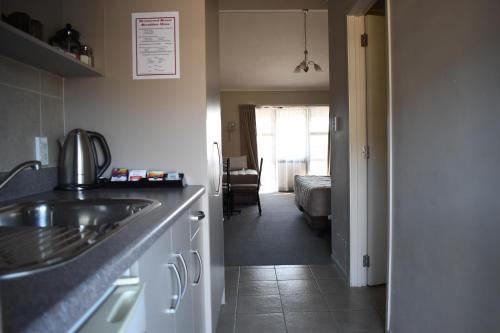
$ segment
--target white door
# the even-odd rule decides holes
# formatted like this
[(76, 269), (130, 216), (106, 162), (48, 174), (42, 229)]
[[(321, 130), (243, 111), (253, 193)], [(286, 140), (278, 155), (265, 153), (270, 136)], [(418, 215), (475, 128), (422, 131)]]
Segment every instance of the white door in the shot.
[(367, 250), (369, 258), (369, 265), (367, 271), (367, 281), (368, 285), (386, 284), (387, 266), (388, 194), (388, 160), (387, 149), (388, 145), (387, 136), (387, 67), (385, 17), (369, 15), (365, 17), (365, 27), (368, 38), (368, 44), (366, 48), (367, 126), (367, 141), (369, 147), (367, 197), (367, 231), (368, 239)]
[(210, 276), (212, 330), (214, 330), (220, 313), (220, 307), (222, 300), (224, 288), (224, 236), (223, 223), (222, 200), (222, 174), (221, 170), (222, 156), (220, 141), (212, 141), (212, 155), (209, 162), (210, 173), (213, 178), (211, 182), (213, 186), (208, 185), (209, 213), (208, 225), (202, 222), (201, 228), (202, 234), (206, 234), (206, 228), (209, 232), (209, 240), (210, 244), (209, 248), (210, 254), (209, 256)]
[(207, 301), (210, 300), (210, 304), (206, 304), (207, 308), (211, 310), (211, 327), (206, 328), (207, 332), (215, 330), (220, 311), (224, 288), (224, 240), (222, 196), (222, 149), (221, 144), (220, 107), (217, 101), (213, 101), (213, 105), (209, 104), (207, 115), (207, 151), (209, 183), (207, 187), (208, 201), (208, 220), (201, 223), (200, 227), (202, 232), (204, 248), (206, 251), (203, 252), (205, 265), (210, 267), (209, 274), (206, 274), (204, 278), (207, 283), (207, 289), (210, 293), (207, 297)]
[(219, 76), (219, 27), (218, 23), (219, 17), (218, 0), (206, 0), (205, 4), (206, 50), (206, 58), (207, 70), (206, 74), (207, 92), (207, 118), (206, 125), (208, 174), (210, 179), (207, 189), (208, 199), (208, 220), (201, 224), (202, 231), (203, 257), (207, 274), (204, 275), (205, 289), (211, 291), (205, 294), (206, 311), (211, 310), (211, 320), (205, 320), (212, 327), (206, 327), (206, 332), (215, 331), (224, 290), (224, 241), (222, 197), (222, 162), (221, 129), (220, 87)]

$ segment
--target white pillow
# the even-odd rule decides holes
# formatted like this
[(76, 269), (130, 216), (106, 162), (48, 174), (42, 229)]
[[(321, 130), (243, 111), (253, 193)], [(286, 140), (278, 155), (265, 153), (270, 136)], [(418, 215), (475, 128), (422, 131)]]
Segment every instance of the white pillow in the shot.
[(247, 168), (247, 156), (245, 155), (243, 156), (233, 157), (229, 157), (230, 163), (230, 170), (232, 171), (236, 170), (245, 169)]

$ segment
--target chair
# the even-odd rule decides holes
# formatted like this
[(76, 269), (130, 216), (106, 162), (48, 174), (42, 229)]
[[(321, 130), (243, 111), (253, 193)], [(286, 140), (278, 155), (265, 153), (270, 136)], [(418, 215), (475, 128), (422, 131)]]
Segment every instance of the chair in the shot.
[(232, 198), (231, 189), (230, 166), (230, 160), (231, 159), (227, 158), (223, 160), (223, 172), (225, 173), (225, 177), (223, 177), (223, 182), (222, 186), (223, 190), (223, 211), (225, 215), (229, 219), (232, 214)]
[(261, 177), (263, 161), (263, 158), (261, 158), (258, 173), (258, 179), (256, 184), (233, 184), (229, 187), (231, 188), (230, 192), (231, 200), (233, 200), (235, 194), (254, 195), (257, 202), (259, 211), (259, 216), (261, 216), (262, 212), (260, 198), (259, 193), (261, 181)]

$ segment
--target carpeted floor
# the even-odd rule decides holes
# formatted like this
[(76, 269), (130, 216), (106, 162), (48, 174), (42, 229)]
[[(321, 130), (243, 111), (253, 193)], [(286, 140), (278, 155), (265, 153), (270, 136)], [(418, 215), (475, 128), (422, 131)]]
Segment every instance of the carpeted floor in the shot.
[(324, 264), (331, 263), (329, 237), (320, 237), (307, 225), (302, 214), (295, 206), (293, 193), (273, 193), (269, 194), (261, 194), (262, 216), (258, 217), (258, 210), (256, 205), (237, 207), (242, 209), (242, 213), (224, 221), (225, 257), (225, 266), (235, 265), (240, 266), (263, 265), (285, 265)]

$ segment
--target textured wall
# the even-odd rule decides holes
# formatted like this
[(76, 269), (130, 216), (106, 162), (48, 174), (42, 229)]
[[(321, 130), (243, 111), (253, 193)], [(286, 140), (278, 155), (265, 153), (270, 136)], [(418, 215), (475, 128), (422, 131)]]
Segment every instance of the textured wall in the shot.
[(35, 136), (48, 136), (49, 144), (49, 166), (57, 166), (58, 150), (57, 139), (64, 134), (63, 87), (63, 80), (59, 77), (1, 56), (0, 59), (0, 132), (2, 139), (0, 143), (1, 158), (0, 163), (0, 172), (9, 170), (18, 163), (35, 158)]
[[(223, 156), (240, 156), (240, 150), (239, 115), (238, 106), (241, 104), (269, 105), (329, 105), (329, 91), (297, 91), (273, 92), (275, 91), (237, 92), (228, 91), (221, 93), (222, 123), (222, 132)], [(227, 131), (227, 125), (230, 120), (236, 122), (236, 127), (235, 131), (231, 133)]]
[(499, 168), (500, 162), (500, 43), (491, 39), (491, 33), (499, 31), (500, 2), (488, 0), (442, 0), (438, 2), (410, 0), (392, 1), (393, 131), (393, 186), (394, 192), (391, 291), (392, 298), (390, 327), (392, 332), (494, 332), (499, 330), (500, 320), (498, 313), (500, 302), (498, 283), (500, 276), (498, 241), (500, 230)]

